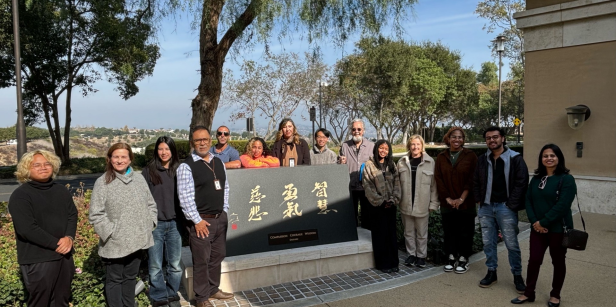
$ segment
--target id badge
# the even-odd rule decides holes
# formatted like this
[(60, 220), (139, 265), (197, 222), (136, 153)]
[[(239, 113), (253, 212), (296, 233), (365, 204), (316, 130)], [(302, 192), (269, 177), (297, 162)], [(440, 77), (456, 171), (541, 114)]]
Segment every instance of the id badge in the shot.
[(215, 189), (217, 190), (221, 190), (222, 188), (219, 180), (217, 179), (215, 180), (214, 181)]
[(295, 165), (295, 160), (294, 158), (290, 158), (289, 161), (289, 167), (294, 167)]

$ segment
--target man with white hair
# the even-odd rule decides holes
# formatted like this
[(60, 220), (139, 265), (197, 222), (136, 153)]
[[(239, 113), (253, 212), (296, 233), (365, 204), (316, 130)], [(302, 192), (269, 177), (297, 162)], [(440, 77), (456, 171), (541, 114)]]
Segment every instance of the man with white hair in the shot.
[[(363, 137), (365, 130), (363, 121), (360, 119), (353, 119), (351, 129), (352, 139), (343, 143), (340, 150), (340, 163), (348, 165), (350, 176), (350, 182), (349, 187), (353, 209), (357, 221), (359, 216), (360, 226), (366, 229), (371, 229), (369, 217), (372, 207), (365, 195), (365, 192), (360, 179), (360, 171), (361, 165), (370, 159), (373, 155), (374, 143)], [(359, 207), (361, 212), (358, 213), (358, 201)]]

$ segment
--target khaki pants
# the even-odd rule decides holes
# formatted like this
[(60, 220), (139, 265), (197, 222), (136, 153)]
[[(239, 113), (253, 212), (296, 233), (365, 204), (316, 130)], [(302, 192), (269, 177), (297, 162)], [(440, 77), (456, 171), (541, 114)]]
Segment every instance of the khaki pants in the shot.
[(404, 226), (404, 233), (406, 249), (410, 255), (414, 255), (419, 258), (427, 258), (427, 249), (428, 229), (429, 215), (422, 217), (416, 217), (408, 215), (401, 214), (402, 221)]

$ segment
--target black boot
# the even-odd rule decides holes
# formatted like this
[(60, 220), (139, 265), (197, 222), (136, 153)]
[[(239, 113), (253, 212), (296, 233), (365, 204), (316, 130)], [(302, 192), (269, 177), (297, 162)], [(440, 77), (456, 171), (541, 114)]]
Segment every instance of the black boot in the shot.
[(480, 282), (479, 286), (483, 288), (487, 288), (497, 282), (497, 274), (496, 270), (488, 270), (488, 271), (485, 277)]
[(526, 288), (525, 283), (521, 275), (514, 275), (514, 284), (517, 292), (521, 294), (523, 294), (524, 293)]

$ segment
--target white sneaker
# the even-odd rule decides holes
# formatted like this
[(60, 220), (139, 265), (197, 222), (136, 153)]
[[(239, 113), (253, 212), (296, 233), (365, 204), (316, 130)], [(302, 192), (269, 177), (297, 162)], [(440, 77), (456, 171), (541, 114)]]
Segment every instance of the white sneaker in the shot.
[(460, 274), (462, 274), (468, 271), (469, 264), (467, 259), (464, 258), (466, 257), (461, 256), (459, 259), (458, 264), (455, 270), (455, 273)]
[(453, 255), (451, 254), (450, 253), (447, 264), (444, 267), (444, 271), (447, 272), (451, 272), (453, 271), (455, 266), (456, 266), (456, 261)]

